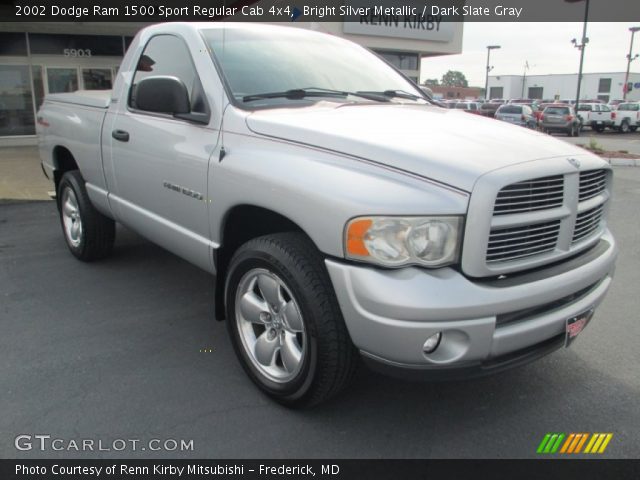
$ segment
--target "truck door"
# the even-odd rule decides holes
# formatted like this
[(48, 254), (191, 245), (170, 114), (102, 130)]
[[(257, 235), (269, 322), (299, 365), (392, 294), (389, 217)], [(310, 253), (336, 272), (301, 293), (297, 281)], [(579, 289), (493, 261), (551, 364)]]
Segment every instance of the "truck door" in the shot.
[(110, 201), (118, 220), (171, 251), (206, 269), (211, 269), (211, 244), (209, 231), (207, 186), (209, 159), (217, 144), (218, 132), (214, 127), (157, 113), (147, 112), (137, 109), (131, 94), (140, 80), (152, 76), (174, 76), (183, 81), (189, 91), (192, 112), (206, 114), (209, 110), (201, 81), (186, 43), (176, 35), (163, 34), (151, 37), (138, 61), (130, 92), (125, 92), (119, 100), (122, 104), (110, 123), (105, 124), (103, 139), (110, 142), (114, 185), (110, 185)]

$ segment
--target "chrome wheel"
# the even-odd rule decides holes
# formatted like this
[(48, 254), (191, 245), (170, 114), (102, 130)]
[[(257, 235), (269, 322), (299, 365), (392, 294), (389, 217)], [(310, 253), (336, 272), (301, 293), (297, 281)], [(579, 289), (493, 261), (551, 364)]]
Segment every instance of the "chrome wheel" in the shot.
[(82, 238), (83, 228), (77, 199), (75, 194), (71, 188), (65, 188), (63, 192), (62, 203), (62, 217), (65, 235), (70, 245), (76, 248), (80, 245)]
[(297, 302), (283, 280), (275, 274), (263, 268), (256, 268), (245, 273), (239, 283), (235, 299), (235, 317), (240, 338), (245, 351), (254, 367), (271, 381), (282, 383), (292, 380), (301, 371), (307, 348), (307, 341), (303, 318)]

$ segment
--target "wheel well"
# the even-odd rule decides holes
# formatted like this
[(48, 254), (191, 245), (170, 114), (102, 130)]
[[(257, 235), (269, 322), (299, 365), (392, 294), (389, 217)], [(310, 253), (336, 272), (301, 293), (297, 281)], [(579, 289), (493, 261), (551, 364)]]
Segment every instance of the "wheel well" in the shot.
[(287, 232), (304, 232), (298, 225), (286, 217), (271, 210), (260, 207), (248, 205), (243, 205), (235, 207), (228, 212), (225, 218), (222, 231), (221, 246), (215, 252), (214, 260), (216, 268), (215, 299), (215, 315), (218, 320), (224, 320), (225, 315), (224, 306), (224, 280), (228, 264), (236, 250), (242, 245), (253, 238), (269, 234)]
[(76, 161), (71, 152), (66, 147), (58, 146), (54, 148), (52, 157), (53, 159), (53, 164), (55, 168), (54, 173), (54, 180), (56, 192), (57, 192), (59, 183), (62, 177), (66, 172), (79, 169)]

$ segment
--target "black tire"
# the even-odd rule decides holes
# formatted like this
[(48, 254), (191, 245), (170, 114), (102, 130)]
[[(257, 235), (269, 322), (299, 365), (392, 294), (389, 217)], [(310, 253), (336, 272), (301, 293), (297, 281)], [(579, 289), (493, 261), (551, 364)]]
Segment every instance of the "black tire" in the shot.
[(636, 126), (631, 126), (630, 127), (629, 126), (630, 132), (635, 133), (637, 131), (638, 127)]
[(629, 133), (630, 129), (630, 126), (628, 120), (623, 120), (619, 128), (619, 131), (622, 133)]
[[(227, 325), (234, 349), (244, 369), (254, 383), (264, 392), (276, 401), (290, 407), (307, 407), (323, 402), (336, 395), (349, 384), (357, 366), (358, 354), (350, 338), (321, 254), (305, 235), (291, 232), (264, 236), (253, 239), (241, 246), (232, 257), (225, 282), (225, 302)], [(262, 372), (259, 363), (249, 347), (245, 347), (246, 336), (241, 325), (243, 321), (240, 306), (242, 294), (246, 287), (246, 278), (263, 269), (274, 275), (286, 286), (297, 305), (304, 331), (305, 339), (297, 370), (290, 372), (293, 378), (277, 381), (269, 378), (269, 373)], [(284, 372), (283, 347), (270, 354), (274, 366), (279, 358)], [(258, 276), (257, 293), (261, 293)], [(266, 327), (263, 334), (272, 333)]]
[(594, 128), (597, 133), (600, 133), (604, 132), (605, 128), (604, 126), (598, 126)]
[[(115, 239), (115, 222), (97, 211), (90, 201), (85, 187), (85, 183), (79, 171), (75, 170), (64, 174), (58, 185), (57, 197), (61, 224), (65, 240), (69, 249), (74, 256), (80, 260), (88, 262), (104, 258), (111, 253)], [(73, 195), (77, 206), (75, 214), (81, 225), (80, 232), (74, 241), (65, 225), (65, 218), (68, 223), (68, 217), (65, 212), (65, 202)]]

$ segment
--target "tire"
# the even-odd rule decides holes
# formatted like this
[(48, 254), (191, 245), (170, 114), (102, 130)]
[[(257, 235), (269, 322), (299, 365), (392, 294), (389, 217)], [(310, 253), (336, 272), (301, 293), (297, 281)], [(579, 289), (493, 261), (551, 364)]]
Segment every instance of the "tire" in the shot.
[(629, 126), (630, 132), (635, 133), (637, 131), (638, 127), (639, 126), (631, 126), (630, 127)]
[(630, 126), (628, 120), (623, 120), (619, 128), (619, 131), (622, 133), (629, 133), (630, 131)]
[(255, 238), (239, 248), (231, 259), (225, 283), (225, 302), (227, 325), (234, 349), (246, 373), (259, 388), (276, 401), (290, 407), (307, 407), (321, 403), (336, 395), (349, 384), (356, 368), (358, 356), (350, 338), (321, 254), (307, 237), (300, 233), (282, 233)]
[(115, 239), (115, 222), (111, 219), (106, 217), (96, 210), (89, 198), (85, 187), (85, 183), (79, 171), (75, 170), (64, 174), (59, 184), (57, 194), (59, 208), (60, 220), (65, 240), (69, 249), (74, 256), (80, 260), (88, 262), (104, 258), (111, 253)]
[(594, 128), (597, 133), (601, 133), (605, 131), (605, 127), (603, 126), (598, 126)]

